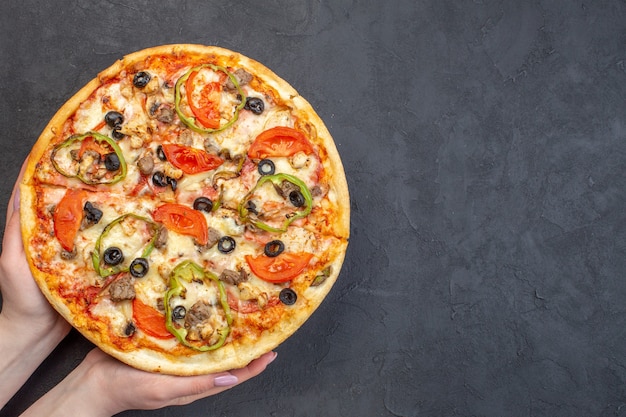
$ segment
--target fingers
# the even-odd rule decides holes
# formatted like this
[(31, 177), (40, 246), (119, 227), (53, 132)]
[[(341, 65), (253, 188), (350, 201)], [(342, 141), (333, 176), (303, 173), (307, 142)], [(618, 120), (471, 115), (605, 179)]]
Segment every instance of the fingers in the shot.
[(5, 256), (9, 259), (22, 261), (23, 257), (23, 245), (21, 233), (21, 228), (19, 210), (12, 211), (7, 220), (3, 238), (3, 252), (6, 252)]
[(267, 366), (275, 360), (277, 356), (277, 352), (268, 352), (257, 359), (253, 361), (247, 366), (243, 368), (231, 371), (231, 373), (239, 379), (239, 384), (259, 374), (265, 370)]
[(220, 393), (261, 373), (276, 357), (275, 352), (270, 352), (253, 361), (247, 367), (226, 372), (206, 375), (190, 376), (176, 376), (145, 372), (130, 367), (114, 359), (99, 349), (94, 349), (87, 356), (84, 362), (89, 366), (97, 364), (99, 369), (96, 373), (100, 375), (97, 379), (101, 381), (107, 381), (121, 378), (131, 382), (127, 385), (134, 387), (131, 394), (128, 388), (124, 388), (123, 392), (114, 392), (117, 387), (107, 387), (106, 391), (112, 398), (118, 398), (114, 401), (123, 408), (154, 409), (172, 405), (184, 405), (206, 397)]
[[(24, 171), (26, 167), (28, 158), (23, 163), (15, 183), (14, 184), (9, 202), (6, 213), (5, 228), (8, 228), (14, 213), (19, 213), (20, 201), (20, 192), (19, 190)], [(18, 215), (18, 221), (19, 217)], [(19, 220), (18, 224), (19, 225)]]
[[(178, 380), (182, 383), (181, 387), (181, 395), (176, 399), (170, 405), (176, 404), (180, 405), (190, 403), (199, 399), (225, 391), (258, 375), (265, 370), (270, 363), (275, 360), (277, 354), (274, 352), (268, 352), (252, 362), (245, 367), (221, 374), (216, 374), (204, 376), (183, 377), (186, 381)], [(197, 378), (197, 381), (190, 381)], [(186, 384), (192, 382), (190, 386)]]

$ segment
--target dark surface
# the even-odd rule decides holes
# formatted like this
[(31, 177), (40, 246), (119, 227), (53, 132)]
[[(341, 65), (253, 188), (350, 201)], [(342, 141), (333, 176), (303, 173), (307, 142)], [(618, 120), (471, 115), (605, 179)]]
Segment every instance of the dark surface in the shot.
[[(71, 1), (62, 4), (29, 0), (4, 4), (0, 19), (0, 118), (1, 126), (0, 179), (3, 211), (21, 163), (49, 118), (75, 91), (123, 54), (165, 42), (214, 44), (242, 52), (274, 69), (314, 105), (335, 137), (349, 181), (353, 209), (351, 242), (341, 277), (323, 305), (304, 327), (278, 349), (279, 357), (262, 375), (228, 392), (181, 408), (122, 414), (136, 416), (626, 416), (626, 1), (553, 1), (441, 0), (289, 2), (267, 1)], [(0, 417), (16, 415), (77, 365), (91, 346), (73, 332), (2, 411)]]

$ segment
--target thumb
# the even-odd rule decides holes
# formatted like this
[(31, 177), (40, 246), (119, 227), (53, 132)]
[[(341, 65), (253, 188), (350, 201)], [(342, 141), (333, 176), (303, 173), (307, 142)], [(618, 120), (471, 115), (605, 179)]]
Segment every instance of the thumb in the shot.
[[(7, 209), (8, 217), (3, 238), (3, 244), (2, 249), (6, 256), (12, 258), (15, 256), (20, 256), (23, 252), (23, 245), (21, 231), (21, 227), (19, 207), (16, 209), (11, 210), (11, 208)], [(14, 194), (14, 202), (16, 197), (19, 202), (19, 196)]]

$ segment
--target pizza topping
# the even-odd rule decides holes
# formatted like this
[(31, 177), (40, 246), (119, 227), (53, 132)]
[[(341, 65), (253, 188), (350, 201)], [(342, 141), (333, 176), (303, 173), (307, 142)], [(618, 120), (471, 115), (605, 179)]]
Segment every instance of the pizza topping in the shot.
[(283, 242), (279, 240), (274, 240), (267, 243), (264, 248), (264, 252), (266, 256), (271, 257), (275, 257), (279, 255), (284, 251), (285, 247)]
[(114, 128), (121, 125), (123, 123), (124, 119), (123, 115), (119, 112), (115, 111), (110, 111), (105, 114), (104, 119), (104, 120), (109, 127)]
[[(223, 100), (222, 85), (221, 80), (228, 78), (235, 88), (238, 97), (244, 97), (245, 95), (235, 76), (222, 67), (211, 64), (204, 64), (192, 68), (179, 78), (175, 87), (175, 109), (181, 121), (191, 129), (200, 133), (210, 133), (222, 130), (232, 125), (238, 118), (239, 112), (245, 104), (244, 100)], [(184, 96), (182, 91), (184, 88)]]
[(156, 240), (154, 242), (154, 247), (158, 249), (165, 247), (167, 240), (168, 235), (167, 230), (165, 227), (159, 227)]
[(127, 300), (131, 300), (135, 298), (136, 294), (134, 286), (134, 281), (131, 277), (127, 276), (123, 276), (123, 277), (112, 282), (109, 287), (109, 294), (112, 301), (117, 302)]
[(329, 276), (330, 276), (332, 269), (329, 265), (328, 267), (324, 268), (314, 279), (310, 285), (312, 287), (320, 286), (320, 285), (324, 283)]
[(193, 204), (193, 208), (200, 211), (211, 212), (213, 208), (213, 203), (209, 198), (202, 196), (197, 198), (196, 198)]
[(234, 251), (236, 244), (235, 240), (232, 237), (228, 236), (223, 236), (218, 240), (217, 247), (219, 251), (225, 254), (228, 254)]
[[(312, 197), (305, 183), (299, 179), (289, 174), (275, 174), (261, 177), (255, 186), (244, 198), (240, 203), (238, 209), (240, 217), (243, 221), (248, 221), (256, 227), (263, 230), (276, 233), (285, 232), (291, 223), (298, 219), (305, 217), (311, 212), (313, 202)], [(258, 210), (256, 205), (254, 205), (256, 213), (250, 210), (249, 202), (255, 195), (256, 191), (261, 189), (268, 182), (273, 185), (278, 194), (285, 198), (289, 198), (291, 204), (298, 208), (302, 208), (302, 210), (286, 214), (285, 218), (279, 226), (270, 225), (263, 220), (268, 216)], [(274, 208), (274, 204), (268, 204)]]
[(306, 167), (308, 162), (309, 162), (309, 158), (307, 154), (303, 151), (299, 151), (290, 157), (289, 160), (290, 165), (295, 169), (300, 169)]
[[(127, 167), (120, 147), (111, 139), (96, 132), (89, 132), (81, 135), (73, 135), (63, 142), (55, 146), (51, 154), (52, 164), (59, 173), (68, 178), (76, 178), (89, 185), (102, 184), (114, 184), (126, 177)], [(109, 156), (107, 165), (107, 155), (114, 154), (118, 161), (110, 162), (115, 157)], [(117, 165), (117, 169), (108, 169), (114, 165)]]
[(64, 250), (70, 253), (74, 251), (74, 241), (77, 233), (81, 225), (83, 217), (83, 201), (87, 196), (87, 192), (83, 190), (68, 189), (58, 204), (57, 204), (53, 213), (54, 229), (55, 236)]
[(271, 160), (267, 159), (263, 159), (259, 162), (258, 167), (258, 171), (260, 175), (271, 175), (275, 173), (275, 165)]
[(141, 158), (137, 161), (137, 165), (141, 174), (143, 175), (147, 175), (151, 174), (154, 168), (154, 162), (153, 158), (149, 155), (146, 155)]
[(163, 152), (167, 159), (172, 165), (188, 174), (194, 174), (209, 171), (215, 169), (223, 164), (224, 160), (216, 155), (210, 154), (203, 150), (194, 148), (189, 146), (185, 146), (176, 144), (166, 144), (162, 146)]
[(161, 187), (166, 187), (168, 184), (166, 175), (161, 171), (155, 171), (152, 177), (152, 181), (154, 185)]
[(124, 329), (124, 335), (128, 337), (132, 336), (136, 331), (136, 328), (133, 322), (131, 321), (129, 321)]
[(124, 256), (122, 250), (117, 247), (110, 247), (105, 250), (103, 254), (103, 259), (106, 265), (114, 266), (119, 264), (124, 261)]
[(239, 271), (230, 270), (225, 268), (220, 275), (219, 280), (228, 284), (233, 285), (237, 285), (248, 280), (248, 275), (244, 269), (240, 269)]
[(136, 278), (140, 278), (144, 277), (147, 273), (149, 269), (149, 264), (147, 259), (141, 257), (133, 260), (129, 267), (129, 271), (132, 276)]
[(126, 135), (122, 130), (122, 126), (120, 125), (118, 125), (112, 128), (111, 135), (113, 139), (119, 140), (123, 139)]
[(292, 128), (283, 126), (277, 126), (264, 131), (258, 135), (248, 150), (248, 157), (252, 159), (261, 159), (273, 156), (275, 157), (284, 156), (291, 156), (299, 152), (303, 152), (308, 155), (314, 153), (313, 145), (307, 139), (304, 133)]
[(208, 238), (205, 247), (210, 248), (217, 244), (221, 237), (220, 231), (212, 227), (208, 227)]
[(295, 291), (290, 288), (285, 288), (280, 291), (279, 295), (279, 299), (283, 304), (288, 305), (294, 305), (297, 300), (297, 295)]
[(185, 318), (186, 314), (186, 308), (181, 305), (177, 305), (172, 311), (172, 319), (177, 320), (181, 320)]
[(115, 171), (119, 170), (120, 166), (120, 160), (117, 154), (113, 152), (106, 154), (104, 160), (105, 166), (108, 171)]
[[(107, 247), (106, 243), (111, 240), (118, 244), (127, 246), (127, 253), (135, 253), (140, 251), (142, 258), (147, 258), (154, 248), (159, 234), (159, 225), (144, 217), (132, 213), (128, 213), (117, 218), (106, 226), (97, 240), (93, 251), (91, 255), (94, 268), (101, 277), (106, 277), (121, 272), (129, 271), (129, 266), (124, 265), (123, 259), (116, 261), (121, 253), (123, 257), (123, 250), (116, 247), (120, 252), (119, 254), (115, 251), (111, 251), (112, 247)], [(100, 252), (103, 246), (108, 248), (102, 253)]]
[[(178, 339), (181, 344), (195, 350), (202, 351), (208, 351), (216, 349), (223, 345), (230, 332), (230, 326), (232, 322), (232, 318), (225, 288), (215, 275), (191, 261), (187, 260), (182, 262), (175, 267), (170, 276), (167, 291), (164, 298), (165, 314), (165, 328)], [(197, 300), (186, 313), (184, 317), (184, 325), (175, 322), (172, 306), (174, 300), (185, 296), (187, 289), (184, 283), (191, 283), (200, 282), (204, 285), (217, 285), (219, 296), (219, 304), (221, 308), (221, 313), (212, 305), (205, 300)]]
[(83, 218), (83, 222), (81, 228), (86, 228), (92, 225), (96, 224), (101, 220), (103, 213), (100, 209), (96, 208), (91, 202), (87, 201), (83, 207), (84, 214)]
[[(241, 68), (239, 68), (232, 73), (236, 80), (238, 85), (241, 86), (248, 84), (252, 79), (252, 75), (248, 72)], [(228, 90), (233, 90), (237, 89), (237, 87), (231, 78), (228, 78), (224, 84), (224, 88)]]
[(266, 281), (276, 283), (286, 282), (291, 280), (297, 276), (305, 269), (312, 258), (313, 254), (305, 252), (295, 253), (283, 253), (278, 256), (272, 257), (262, 255), (255, 257), (246, 254), (245, 259), (253, 273), (260, 278)]
[(208, 228), (205, 217), (198, 211), (184, 205), (173, 203), (168, 203), (158, 207), (153, 214), (155, 221), (163, 224), (170, 230), (185, 235), (193, 237), (199, 245), (206, 245), (208, 240)]
[(253, 113), (257, 115), (259, 115), (263, 113), (264, 109), (264, 103), (262, 99), (255, 97), (248, 97), (244, 106), (244, 109), (249, 110)]
[(156, 101), (150, 106), (149, 111), (149, 115), (154, 118), (160, 122), (164, 123), (169, 124), (173, 122), (176, 114), (174, 109), (170, 105)]
[(133, 317), (134, 321), (139, 328), (142, 331), (149, 335), (159, 339), (168, 339), (174, 337), (165, 326), (166, 321), (163, 315), (154, 308), (144, 303), (137, 297), (135, 297), (132, 304), (133, 308)]
[(296, 207), (301, 207), (305, 205), (306, 203), (305, 199), (302, 193), (298, 190), (294, 190), (289, 193), (289, 199), (292, 205)]
[(151, 74), (147, 72), (143, 71), (139, 71), (141, 72), (136, 73), (133, 78), (133, 85), (138, 88), (142, 89), (143, 88), (149, 83), (152, 78)]
[(167, 158), (163, 149), (163, 147), (162, 145), (158, 145), (156, 149), (156, 154), (159, 160), (163, 161), (167, 161)]

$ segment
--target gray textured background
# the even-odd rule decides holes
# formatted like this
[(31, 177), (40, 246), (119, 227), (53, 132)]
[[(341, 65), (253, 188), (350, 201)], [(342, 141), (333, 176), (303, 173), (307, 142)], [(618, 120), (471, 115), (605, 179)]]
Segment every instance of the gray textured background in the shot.
[[(625, 0), (547, 1), (484, 0), (316, 1), (130, 1), (78, 0), (58, 3), (29, 0), (5, 3), (0, 18), (0, 177), (2, 214), (22, 160), (55, 110), (86, 82), (127, 52), (164, 43), (214, 44), (242, 52), (274, 69), (315, 106), (335, 138), (349, 179), (353, 209), (351, 241), (344, 269), (328, 299), (306, 325), (278, 349), (279, 357), (261, 376), (224, 394), (180, 408), (122, 414), (132, 416), (626, 416), (626, 4)], [(70, 371), (91, 347), (73, 332), (0, 414), (13, 417)]]

